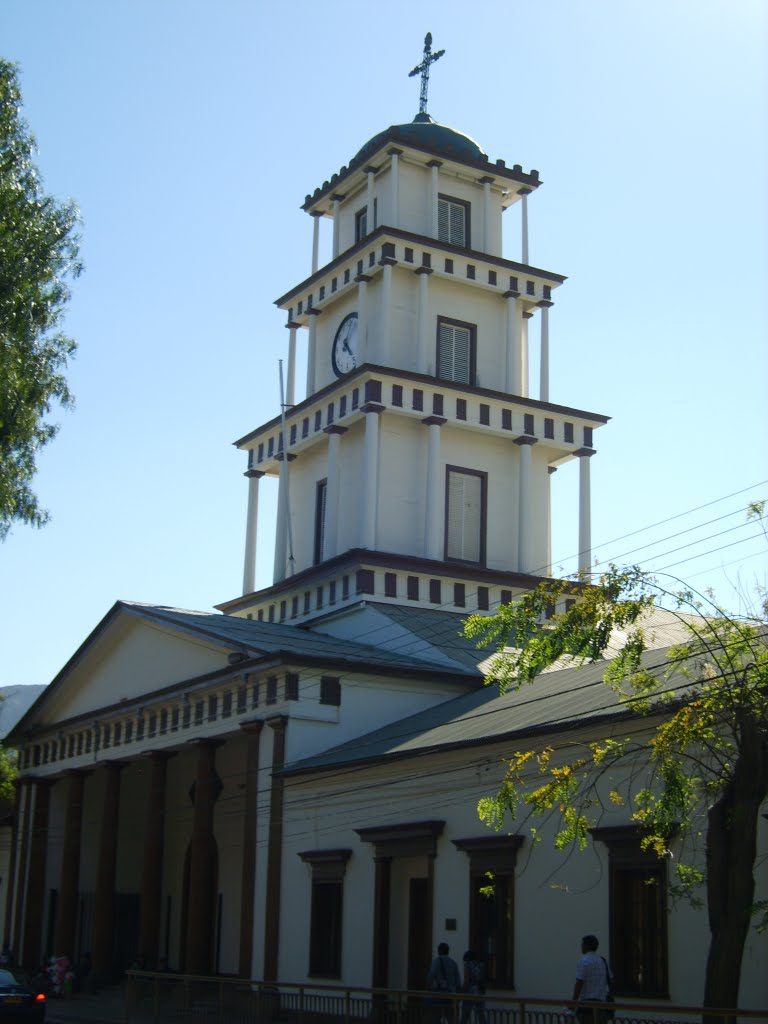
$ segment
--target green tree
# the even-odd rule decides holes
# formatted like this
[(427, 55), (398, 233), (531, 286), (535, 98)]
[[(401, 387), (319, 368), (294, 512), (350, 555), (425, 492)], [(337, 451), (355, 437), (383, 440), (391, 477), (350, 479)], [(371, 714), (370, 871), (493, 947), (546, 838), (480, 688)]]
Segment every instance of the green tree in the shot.
[[(527, 821), (536, 842), (541, 834), (536, 825), (545, 816), (555, 823), (555, 846), (562, 851), (586, 847), (590, 828), (598, 823), (603, 805), (599, 786), (611, 778), (610, 802), (627, 805), (631, 821), (641, 830), (643, 847), (668, 858), (671, 844), (676, 846), (671, 894), (699, 904), (705, 891), (710, 934), (703, 1000), (707, 1007), (737, 1007), (744, 945), (751, 926), (768, 927), (768, 905), (755, 903), (754, 873), (760, 812), (768, 793), (768, 633), (763, 592), (761, 614), (751, 621), (737, 620), (712, 606), (711, 614), (701, 615), (701, 603), (689, 590), (674, 597), (685, 640), (670, 649), (662, 667), (650, 668), (650, 613), (663, 594), (656, 579), (639, 569), (610, 568), (594, 585), (546, 581), (491, 617), (471, 616), (465, 624), (465, 635), (496, 647), (485, 682), (497, 684), (502, 692), (533, 683), (547, 667), (605, 660), (604, 682), (616, 692), (616, 713), (605, 737), (561, 750), (535, 746), (512, 755), (499, 791), (479, 802), (480, 817), (497, 829), (509, 818)], [(640, 758), (645, 767), (641, 784), (634, 768)], [(764, 518), (764, 506), (755, 505), (751, 514)], [(553, 606), (564, 609), (548, 619)]]
[(44, 191), (33, 159), (35, 142), (22, 116), (17, 66), (0, 58), (0, 540), (5, 537), (14, 521), (40, 527), (50, 518), (31, 488), (38, 452), (54, 438), (59, 426), (48, 419), (53, 403), (68, 407), (73, 401), (63, 372), (76, 348), (75, 342), (59, 330), (70, 294), (68, 282), (80, 273), (77, 209), (72, 202), (59, 203)]

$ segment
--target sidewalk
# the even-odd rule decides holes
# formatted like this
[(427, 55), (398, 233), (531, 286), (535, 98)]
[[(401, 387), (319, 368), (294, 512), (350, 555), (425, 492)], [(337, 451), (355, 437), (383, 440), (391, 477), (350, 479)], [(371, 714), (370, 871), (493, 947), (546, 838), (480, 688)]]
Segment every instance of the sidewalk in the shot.
[(66, 999), (49, 998), (47, 1002), (46, 1024), (120, 1024), (124, 1024), (126, 1013), (124, 996), (122, 988), (108, 988), (96, 994), (78, 994)]

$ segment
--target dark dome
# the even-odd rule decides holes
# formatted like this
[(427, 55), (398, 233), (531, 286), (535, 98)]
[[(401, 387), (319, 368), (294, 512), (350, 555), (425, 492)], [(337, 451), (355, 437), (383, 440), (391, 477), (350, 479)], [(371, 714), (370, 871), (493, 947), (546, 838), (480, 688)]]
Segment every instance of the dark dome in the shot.
[(484, 162), (488, 160), (487, 155), (473, 139), (462, 133), (436, 122), (426, 113), (416, 114), (414, 122), (398, 125), (394, 125), (384, 131), (379, 133), (363, 146), (354, 159), (353, 164), (364, 158), (367, 153), (373, 151), (386, 139), (394, 139), (438, 153), (447, 157), (463, 161)]

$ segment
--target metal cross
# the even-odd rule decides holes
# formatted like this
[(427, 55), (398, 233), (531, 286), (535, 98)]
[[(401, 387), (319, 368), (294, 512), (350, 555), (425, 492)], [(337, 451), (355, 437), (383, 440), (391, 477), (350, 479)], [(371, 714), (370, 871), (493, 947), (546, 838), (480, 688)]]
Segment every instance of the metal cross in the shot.
[(409, 78), (421, 73), (421, 83), (419, 113), (425, 113), (427, 106), (427, 97), (430, 65), (436, 61), (445, 53), (444, 49), (431, 54), (432, 37), (430, 32), (426, 34), (424, 42), (423, 61), (409, 73)]

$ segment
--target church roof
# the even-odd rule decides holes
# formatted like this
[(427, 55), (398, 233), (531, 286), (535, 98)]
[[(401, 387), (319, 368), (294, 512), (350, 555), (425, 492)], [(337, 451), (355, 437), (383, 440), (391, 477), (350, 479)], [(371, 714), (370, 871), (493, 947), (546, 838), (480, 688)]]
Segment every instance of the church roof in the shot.
[[(600, 662), (543, 674), (535, 683), (500, 696), (496, 686), (487, 686), (439, 704), (319, 754), (287, 765), (282, 774), (289, 775), (322, 771), (346, 765), (383, 762), (465, 747), (520, 740), (534, 735), (563, 731), (631, 714), (620, 696), (603, 682), (607, 662)], [(660, 648), (645, 654), (645, 667), (661, 669), (668, 665), (670, 648)], [(690, 680), (680, 676), (669, 681), (679, 689), (692, 685)]]
[(412, 122), (392, 126), (374, 136), (360, 150), (354, 158), (353, 163), (363, 160), (381, 147), (382, 143), (388, 141), (396, 141), (426, 149), (454, 160), (487, 161), (488, 157), (477, 142), (467, 135), (445, 125), (439, 124), (427, 113), (417, 114)]

